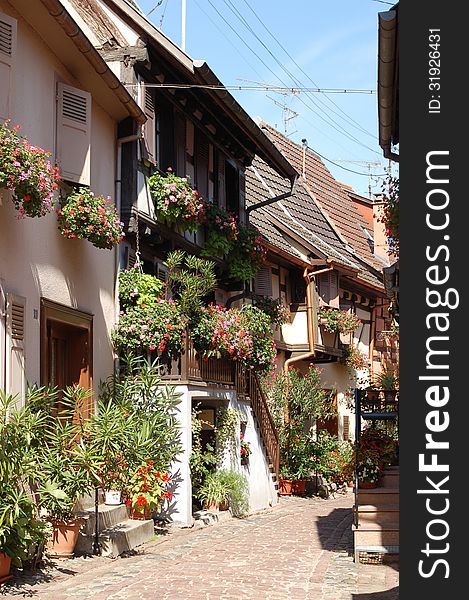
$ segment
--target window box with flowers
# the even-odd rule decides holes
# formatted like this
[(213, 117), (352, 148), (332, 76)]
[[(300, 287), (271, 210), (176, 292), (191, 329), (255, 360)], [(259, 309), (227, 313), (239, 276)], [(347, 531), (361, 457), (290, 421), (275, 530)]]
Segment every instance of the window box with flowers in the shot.
[(205, 222), (205, 208), (204, 203), (198, 192), (189, 184), (188, 177), (179, 177), (175, 175), (171, 168), (168, 168), (167, 173), (163, 175), (156, 173), (149, 177), (148, 184), (158, 218), (164, 222), (169, 224), (176, 223), (184, 230), (195, 231), (199, 226)]
[(58, 228), (62, 235), (69, 239), (87, 239), (96, 247), (102, 249), (111, 249), (122, 241), (124, 236), (122, 223), (115, 207), (112, 203), (110, 196), (106, 198), (95, 194), (88, 189), (81, 187), (70, 194), (64, 202), (62, 208), (58, 209)]
[(156, 303), (131, 307), (125, 312), (121, 312), (118, 322), (112, 331), (111, 336), (114, 346), (120, 353), (124, 354), (129, 351), (149, 350), (172, 356), (179, 355), (183, 350), (187, 320), (182, 316), (179, 306), (172, 300), (157, 299)]
[(6, 188), (12, 192), (12, 200), (19, 214), (17, 218), (32, 217), (42, 217), (54, 209), (54, 195), (60, 180), (58, 168), (52, 165), (49, 159), (50, 153), (39, 147), (33, 145), (25, 138), (17, 134), (21, 126), (16, 126), (10, 129), (5, 122), (0, 128), (0, 188)]
[(356, 315), (345, 310), (341, 310), (325, 307), (320, 307), (319, 312), (320, 324), (324, 327), (325, 331), (332, 333), (337, 332), (343, 334), (354, 332), (361, 324), (361, 320)]
[(249, 458), (252, 452), (250, 445), (250, 442), (245, 440), (244, 435), (245, 434), (240, 434), (240, 446), (241, 464), (245, 464), (244, 465), (248, 464)]
[(254, 296), (254, 305), (268, 315), (273, 325), (278, 326), (285, 324), (289, 321), (290, 311), (288, 307), (282, 303), (280, 299), (274, 299), (267, 296)]
[(348, 345), (344, 347), (344, 356), (340, 360), (340, 362), (351, 369), (358, 371), (363, 370), (368, 368), (369, 364), (368, 357), (357, 349), (357, 348), (352, 345)]
[(230, 309), (214, 305), (210, 305), (201, 311), (201, 315), (192, 332), (192, 336), (197, 351), (204, 359), (225, 357), (240, 362), (246, 367), (261, 373), (266, 373), (272, 370), (276, 354), (276, 347), (273, 339), (269, 317), (261, 310), (251, 305), (246, 305), (239, 309), (234, 308)]

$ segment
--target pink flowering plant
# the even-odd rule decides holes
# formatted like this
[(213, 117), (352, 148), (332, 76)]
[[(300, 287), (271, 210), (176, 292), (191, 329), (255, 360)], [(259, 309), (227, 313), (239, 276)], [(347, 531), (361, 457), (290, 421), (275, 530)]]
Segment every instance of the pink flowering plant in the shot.
[(207, 234), (205, 243), (202, 251), (202, 255), (207, 256), (225, 257), (230, 252), (238, 239), (239, 231), (236, 218), (232, 213), (228, 212), (216, 205), (208, 202), (205, 205), (205, 223), (207, 227)]
[(11, 129), (4, 123), (0, 128), (0, 188), (11, 189), (13, 202), (19, 213), (18, 218), (44, 216), (54, 208), (54, 194), (57, 189), (60, 178), (58, 168), (52, 165), (49, 159), (51, 154), (40, 147), (32, 145), (28, 140), (18, 134), (19, 124)]
[(255, 277), (255, 276), (265, 262), (267, 257), (267, 249), (265, 245), (265, 239), (255, 227), (251, 225), (246, 226), (240, 224), (238, 227), (238, 238), (228, 258), (229, 268), (229, 275), (237, 281), (248, 281)]
[(330, 333), (337, 332), (345, 334), (355, 331), (362, 323), (356, 314), (350, 312), (345, 310), (340, 310), (327, 307), (321, 307), (319, 310), (319, 317), (324, 321), (322, 324), (325, 330)]
[(118, 322), (111, 333), (111, 338), (115, 348), (122, 354), (133, 351), (147, 350), (156, 351), (161, 354), (178, 355), (183, 351), (187, 321), (182, 315), (179, 306), (172, 300), (157, 299), (154, 303), (129, 307), (126, 312), (121, 312)]
[(224, 357), (240, 362), (248, 368), (255, 369), (259, 372), (267, 372), (272, 370), (276, 354), (276, 347), (273, 339), (269, 317), (259, 309), (250, 305), (245, 305), (242, 309), (232, 308), (228, 309), (218, 306), (211, 305), (201, 310), (201, 315), (192, 332), (195, 346), (200, 355), (207, 359), (211, 357), (219, 358)]
[(86, 239), (99, 249), (111, 249), (122, 241), (124, 234), (122, 224), (110, 196), (105, 197), (93, 194), (88, 188), (81, 187), (69, 195), (61, 208), (57, 210), (59, 230), (63, 236), (69, 239)]
[(158, 218), (167, 223), (177, 223), (184, 229), (195, 231), (201, 224), (205, 222), (205, 208), (204, 203), (198, 192), (189, 184), (188, 177), (179, 177), (169, 168), (166, 174), (162, 175), (158, 173), (153, 174), (148, 180), (149, 189), (153, 199)]
[(267, 296), (255, 296), (254, 301), (254, 305), (268, 315), (273, 325), (279, 326), (288, 322), (290, 315), (289, 308), (278, 299), (274, 299)]

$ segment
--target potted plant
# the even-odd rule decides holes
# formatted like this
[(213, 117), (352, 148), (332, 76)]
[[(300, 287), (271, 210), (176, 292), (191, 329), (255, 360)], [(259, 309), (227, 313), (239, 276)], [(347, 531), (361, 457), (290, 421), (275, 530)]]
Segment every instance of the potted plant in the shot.
[(167, 490), (167, 485), (171, 482), (171, 478), (167, 472), (160, 472), (155, 465), (155, 461), (147, 459), (144, 463), (142, 463), (133, 475), (130, 480), (129, 488), (126, 494), (126, 503), (129, 508), (131, 518), (136, 519), (150, 519), (152, 515), (161, 505), (162, 500), (172, 498), (172, 491)]
[(11, 129), (6, 122), (0, 126), (0, 188), (8, 188), (12, 193), (12, 200), (19, 213), (19, 218), (30, 217), (40, 217), (45, 215), (53, 209), (55, 191), (57, 190), (60, 179), (58, 168), (52, 165), (49, 159), (52, 154), (39, 147), (31, 145), (28, 140), (18, 134), (19, 124)]
[(366, 489), (372, 489), (377, 487), (379, 479), (381, 475), (381, 469), (378, 457), (368, 456), (360, 461), (357, 468), (357, 475), (359, 488)]
[(249, 226), (238, 224), (238, 238), (228, 257), (228, 271), (231, 278), (237, 281), (243, 282), (248, 281), (255, 277), (258, 272), (265, 262), (267, 257), (267, 250), (264, 237), (260, 233), (253, 225), (247, 225)]
[(92, 392), (76, 386), (63, 390), (60, 402), (60, 413), (56, 415), (51, 414), (43, 433), (42, 442), (37, 451), (37, 461), (41, 465), (40, 484), (38, 492), (40, 509), (44, 512), (44, 517), (52, 526), (52, 535), (46, 546), (46, 555), (63, 558), (73, 556), (74, 549), (83, 520), (76, 515), (75, 509), (78, 499), (88, 493), (99, 484), (98, 471), (100, 461), (92, 446), (85, 445), (86, 431), (81, 414), (81, 407), (88, 402)]
[(124, 236), (123, 225), (110, 196), (105, 197), (96, 195), (87, 188), (81, 187), (67, 197), (61, 208), (57, 210), (59, 230), (63, 236), (69, 239), (87, 239), (96, 247), (102, 249), (112, 249), (121, 242)]
[(205, 510), (218, 512), (221, 506), (227, 502), (229, 490), (229, 486), (225, 480), (224, 480), (219, 471), (216, 471), (207, 475), (198, 491), (198, 497), (202, 502)]
[(205, 222), (205, 206), (203, 201), (196, 190), (190, 185), (188, 177), (179, 177), (175, 175), (172, 169), (169, 167), (165, 175), (158, 173), (153, 174), (148, 180), (149, 189), (154, 202), (156, 212), (159, 219), (169, 224), (176, 223), (184, 230), (194, 231), (198, 228), (200, 224)]
[(236, 516), (241, 516), (247, 513), (248, 509), (248, 493), (247, 480), (242, 474), (224, 469), (220, 469), (208, 474), (198, 492), (198, 497), (203, 503), (206, 510), (218, 512), (218, 511), (229, 507)]
[(350, 333), (356, 330), (360, 326), (361, 322), (357, 315), (346, 310), (341, 310), (329, 307), (321, 307), (319, 310), (319, 316), (321, 324), (327, 332), (331, 333), (338, 332), (342, 334)]
[(375, 377), (375, 384), (377, 388), (384, 390), (385, 400), (386, 402), (390, 402), (394, 401), (399, 385), (396, 371), (391, 367), (387, 367), (383, 368), (381, 372)]
[(236, 217), (231, 213), (224, 210), (215, 204), (209, 203), (205, 203), (205, 222), (207, 229), (206, 239), (201, 254), (205, 256), (224, 257), (229, 254), (237, 241), (239, 232)]
[(245, 434), (240, 434), (240, 446), (241, 464), (245, 464), (244, 465), (248, 464), (249, 458), (252, 452), (250, 445), (250, 442), (245, 440), (244, 435)]

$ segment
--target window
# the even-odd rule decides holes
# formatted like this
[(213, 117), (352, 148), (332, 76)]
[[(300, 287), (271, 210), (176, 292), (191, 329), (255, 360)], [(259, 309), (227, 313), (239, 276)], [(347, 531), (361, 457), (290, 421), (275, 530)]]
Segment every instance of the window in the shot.
[[(79, 385), (85, 389), (90, 389), (92, 385), (92, 315), (45, 299), (41, 299), (41, 346), (40, 350), (41, 370), (41, 384), (56, 386), (61, 389), (74, 385)], [(91, 403), (81, 409), (84, 417), (89, 416), (92, 411)]]
[(17, 24), (16, 20), (0, 12), (0, 110), (0, 122), (11, 117), (14, 58), (15, 58), (16, 44)]
[(90, 185), (90, 151), (91, 97), (89, 93), (59, 82), (57, 86), (57, 126), (56, 161), (61, 170), (62, 179), (85, 185)]
[(225, 165), (225, 186), (226, 208), (227, 211), (239, 214), (239, 178), (238, 169), (226, 160)]
[(338, 274), (333, 271), (328, 271), (330, 272), (323, 273), (318, 276), (318, 291), (319, 295), (325, 303), (332, 306), (339, 307), (339, 295)]

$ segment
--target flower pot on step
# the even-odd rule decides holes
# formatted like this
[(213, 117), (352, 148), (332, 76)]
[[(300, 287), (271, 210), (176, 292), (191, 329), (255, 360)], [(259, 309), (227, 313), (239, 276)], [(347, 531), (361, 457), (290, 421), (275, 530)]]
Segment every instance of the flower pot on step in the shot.
[(305, 493), (306, 489), (306, 480), (304, 479), (297, 479), (299, 480), (294, 480), (293, 485), (293, 489), (295, 494), (297, 494), (301, 495)]
[(372, 482), (368, 481), (359, 481), (358, 485), (359, 489), (374, 489), (378, 487), (378, 482), (376, 481)]
[(74, 556), (74, 551), (80, 529), (83, 523), (83, 519), (79, 518), (66, 520), (58, 520), (48, 519), (52, 525), (52, 535), (48, 540), (46, 544), (46, 555), (51, 558), (70, 558)]
[(108, 505), (120, 505), (121, 503), (121, 492), (118, 490), (107, 490), (109, 491), (105, 491), (105, 504)]
[(130, 513), (129, 515), (130, 519), (135, 520), (148, 520), (152, 519), (152, 515), (151, 510), (147, 507), (145, 507), (143, 511), (139, 511), (133, 508), (130, 508)]
[(2, 552), (0, 552), (0, 584), (5, 582), (12, 578), (12, 575), (10, 574), (11, 562), (11, 557)]

